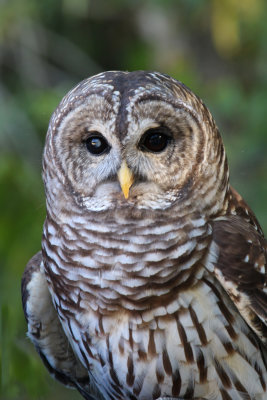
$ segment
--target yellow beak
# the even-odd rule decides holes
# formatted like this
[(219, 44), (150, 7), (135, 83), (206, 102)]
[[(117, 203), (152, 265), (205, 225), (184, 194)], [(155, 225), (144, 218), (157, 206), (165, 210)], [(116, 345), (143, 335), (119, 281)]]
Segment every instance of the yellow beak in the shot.
[(134, 177), (133, 174), (128, 167), (125, 161), (123, 161), (117, 175), (118, 177), (119, 182), (124, 195), (125, 199), (127, 199), (129, 195), (129, 190), (132, 185), (134, 181)]

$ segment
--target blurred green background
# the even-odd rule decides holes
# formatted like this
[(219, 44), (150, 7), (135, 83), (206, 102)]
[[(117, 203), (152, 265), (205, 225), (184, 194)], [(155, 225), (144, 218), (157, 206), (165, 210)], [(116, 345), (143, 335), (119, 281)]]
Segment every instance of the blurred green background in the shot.
[(50, 378), (25, 334), (26, 328), (20, 300), (20, 280), (25, 264), (32, 255), (39, 250), (45, 211), (44, 193), (40, 174), (42, 149), (50, 115), (64, 94), (82, 79), (104, 70), (120, 69), (124, 70), (149, 69), (165, 72), (182, 81), (201, 97), (213, 113), (223, 137), (229, 159), (232, 184), (245, 198), (254, 211), (267, 233), (267, 156), (267, 2), (263, 0), (149, 0), (145, 1), (123, 0), (59, 0), (0, 0), (0, 208), (1, 212), (0, 225), (0, 313), (1, 400), (14, 399), (80, 399), (79, 395), (63, 387)]

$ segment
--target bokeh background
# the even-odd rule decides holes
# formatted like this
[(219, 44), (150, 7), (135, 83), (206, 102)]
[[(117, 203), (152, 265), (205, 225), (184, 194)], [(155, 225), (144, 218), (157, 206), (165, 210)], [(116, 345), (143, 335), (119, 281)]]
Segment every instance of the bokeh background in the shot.
[(41, 155), (47, 127), (51, 113), (65, 93), (81, 80), (104, 70), (120, 69), (124, 70), (149, 69), (165, 72), (182, 81), (201, 97), (214, 115), (224, 140), (230, 165), (232, 185), (242, 194), (253, 209), (267, 233), (267, 22), (267, 2), (263, 0), (149, 0), (145, 1), (133, 0), (45, 0), (0, 0), (0, 211), (0, 316), (1, 400), (16, 399), (24, 400), (39, 399), (80, 399), (79, 395), (63, 387), (50, 378), (25, 334), (26, 328), (20, 300), (20, 280), (25, 264), (32, 255), (40, 249), (42, 226), (45, 215), (45, 203), (41, 175)]

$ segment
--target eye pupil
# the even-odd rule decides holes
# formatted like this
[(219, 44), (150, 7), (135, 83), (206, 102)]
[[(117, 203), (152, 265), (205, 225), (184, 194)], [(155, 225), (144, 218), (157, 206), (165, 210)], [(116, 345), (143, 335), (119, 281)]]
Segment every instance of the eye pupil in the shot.
[(85, 141), (87, 149), (91, 154), (96, 155), (100, 155), (109, 151), (110, 149), (110, 147), (108, 143), (104, 137), (102, 135), (98, 134), (94, 134), (90, 136), (89, 137), (89, 138)]
[(98, 138), (92, 138), (91, 141), (91, 145), (94, 149), (98, 149), (101, 148), (102, 144), (101, 140)]
[(146, 138), (145, 143), (146, 147), (156, 152), (159, 151), (161, 151), (165, 146), (166, 141), (166, 137), (158, 133), (154, 133), (156, 134), (152, 134)]
[(166, 134), (163, 130), (163, 128), (156, 128), (154, 129), (149, 129), (143, 136), (140, 141), (139, 146), (142, 150), (151, 152), (158, 153), (164, 150), (167, 146), (171, 138), (169, 134)]

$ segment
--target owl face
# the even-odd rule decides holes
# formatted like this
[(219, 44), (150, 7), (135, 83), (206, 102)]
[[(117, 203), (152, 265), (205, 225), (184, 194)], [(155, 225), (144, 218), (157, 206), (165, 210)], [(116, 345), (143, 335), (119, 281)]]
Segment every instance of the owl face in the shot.
[[(225, 172), (226, 164), (222, 143), (215, 125), (208, 111), (199, 99), (178, 81), (161, 74), (139, 71), (133, 73), (111, 72), (98, 75), (82, 82), (65, 97), (52, 117), (48, 133), (44, 158), (44, 164), (53, 161), (53, 168), (48, 175), (44, 167), (44, 178), (48, 192), (54, 192), (58, 197), (62, 196), (62, 186), (77, 204), (89, 211), (98, 211), (116, 208), (165, 209), (176, 203), (194, 205), (194, 193), (203, 187), (203, 179), (214, 192), (225, 193), (227, 182), (221, 182)], [(223, 169), (223, 173), (218, 172), (218, 162)], [(221, 157), (218, 161), (218, 155), (221, 151)]]

